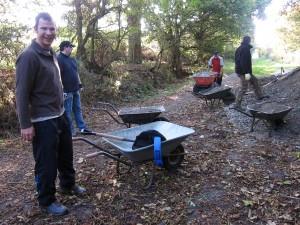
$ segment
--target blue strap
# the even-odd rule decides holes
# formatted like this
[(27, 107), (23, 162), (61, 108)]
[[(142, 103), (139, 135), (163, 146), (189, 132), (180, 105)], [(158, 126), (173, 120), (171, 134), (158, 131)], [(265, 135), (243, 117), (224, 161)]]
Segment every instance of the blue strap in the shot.
[(161, 137), (155, 136), (154, 139), (154, 164), (160, 167), (163, 167), (162, 153), (161, 150)]

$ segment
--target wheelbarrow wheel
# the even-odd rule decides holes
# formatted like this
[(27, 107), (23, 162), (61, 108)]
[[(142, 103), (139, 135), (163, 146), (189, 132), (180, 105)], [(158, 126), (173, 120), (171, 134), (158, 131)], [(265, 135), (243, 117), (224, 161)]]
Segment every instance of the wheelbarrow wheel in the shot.
[(160, 121), (164, 121), (169, 122), (169, 120), (167, 118), (163, 117), (158, 117), (154, 119), (153, 122)]
[(169, 156), (163, 158), (164, 166), (167, 170), (173, 170), (177, 169), (177, 168), (182, 162), (184, 158), (184, 148), (180, 143), (175, 149), (171, 151)]

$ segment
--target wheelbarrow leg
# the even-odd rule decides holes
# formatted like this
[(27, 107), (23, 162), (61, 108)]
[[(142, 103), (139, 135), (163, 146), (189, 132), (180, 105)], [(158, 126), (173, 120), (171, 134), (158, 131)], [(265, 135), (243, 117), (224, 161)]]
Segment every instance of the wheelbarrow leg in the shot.
[[(134, 167), (132, 171), (134, 175), (135, 179), (136, 177), (134, 184), (138, 183), (138, 186), (142, 189), (146, 190), (150, 188), (152, 186), (154, 178), (154, 173), (155, 167), (154, 163), (149, 161), (150, 162), (144, 163), (134, 163)], [(149, 164), (150, 163), (152, 164)]]
[[(132, 165), (128, 163), (128, 165), (123, 163), (125, 162), (121, 159), (122, 155), (120, 154), (119, 153), (118, 158), (121, 160), (117, 161), (116, 166), (116, 171), (118, 176), (120, 176), (127, 173), (130, 173), (132, 168)], [(121, 164), (122, 165), (124, 166), (128, 168), (124, 169), (126, 168), (121, 168)]]
[(214, 105), (215, 99), (211, 99), (210, 102), (210, 108), (212, 109)]
[(144, 189), (146, 190), (150, 188), (153, 183), (154, 177), (155, 166), (154, 163), (152, 163), (151, 168), (151, 170), (149, 175), (149, 179), (148, 181), (146, 176), (145, 179), (145, 184), (143, 188)]
[(254, 130), (254, 126), (256, 122), (255, 121), (255, 117), (253, 117), (252, 120), (251, 129), (250, 127), (250, 132), (253, 132)]
[(264, 123), (268, 129), (268, 137), (271, 137), (272, 135), (272, 131), (275, 130), (275, 126), (276, 128), (275, 123), (274, 125), (272, 121), (264, 120), (263, 119)]
[(207, 106), (208, 108), (209, 106), (209, 104), (207, 98), (205, 98), (205, 102)]

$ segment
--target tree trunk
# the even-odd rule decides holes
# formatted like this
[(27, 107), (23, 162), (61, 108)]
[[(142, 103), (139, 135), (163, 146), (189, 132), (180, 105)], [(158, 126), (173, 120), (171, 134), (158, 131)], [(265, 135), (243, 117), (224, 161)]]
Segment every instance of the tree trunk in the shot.
[(76, 57), (80, 59), (85, 58), (85, 50), (83, 40), (83, 35), (82, 31), (83, 27), (83, 17), (81, 9), (81, 4), (82, 4), (81, 0), (75, 0), (74, 3), (75, 3), (76, 19), (76, 32), (78, 43)]
[(140, 7), (141, 7), (138, 1), (134, 0), (133, 0), (129, 2), (131, 9), (128, 14), (127, 18), (128, 22), (129, 33), (128, 42), (128, 61), (129, 63), (140, 64), (142, 63), (142, 58), (141, 37), (141, 22), (140, 24), (141, 17), (140, 12)]
[(182, 76), (182, 66), (181, 57), (180, 48), (178, 44), (177, 43), (173, 43), (175, 44), (171, 47), (171, 61), (170, 63), (172, 71), (175, 73), (177, 78), (181, 78)]

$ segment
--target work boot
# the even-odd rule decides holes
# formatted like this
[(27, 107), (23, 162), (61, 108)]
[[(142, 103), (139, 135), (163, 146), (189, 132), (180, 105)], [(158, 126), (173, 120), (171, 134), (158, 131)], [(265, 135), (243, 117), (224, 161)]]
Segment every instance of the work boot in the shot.
[(52, 203), (48, 206), (41, 206), (41, 208), (42, 212), (47, 213), (51, 215), (58, 216), (62, 216), (67, 214), (68, 213), (68, 209), (63, 205), (62, 204), (57, 202), (54, 202)]
[(68, 189), (69, 188), (61, 188), (61, 190), (62, 194), (69, 195), (78, 195), (78, 196), (82, 195), (86, 193), (86, 189), (85, 188), (78, 185), (76, 185), (72, 186), (72, 187)]

